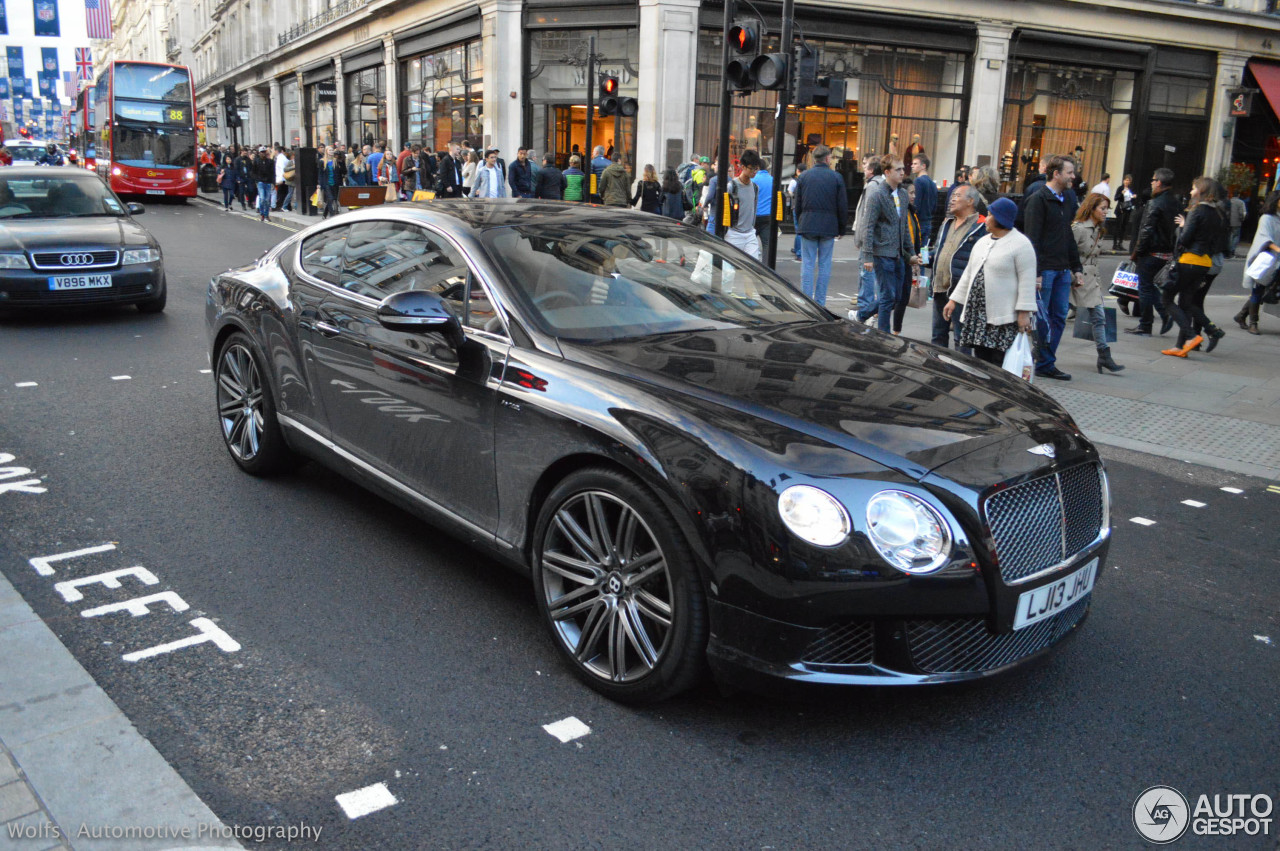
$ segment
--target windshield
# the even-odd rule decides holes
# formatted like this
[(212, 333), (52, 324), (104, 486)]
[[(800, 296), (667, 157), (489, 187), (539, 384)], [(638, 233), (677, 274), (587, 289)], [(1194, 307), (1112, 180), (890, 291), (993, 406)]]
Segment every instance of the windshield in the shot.
[(73, 169), (71, 179), (58, 176), (59, 169), (49, 169), (50, 176), (0, 179), (0, 219), (56, 218), (98, 216), (124, 216), (126, 211), (120, 201), (100, 180), (89, 175), (81, 176)]
[(189, 168), (195, 165), (195, 134), (192, 112), (189, 74), (184, 70), (170, 67), (121, 63), (115, 66), (113, 80), (113, 98), (115, 118), (113, 153), (115, 162), (123, 165), (146, 168)]
[(682, 331), (756, 327), (831, 318), (823, 310), (761, 266), (719, 240), (674, 222), (667, 226), (660, 221), (628, 226), (625, 231), (578, 224), (568, 233), (562, 223), (528, 225), (487, 231), (482, 237), (492, 257), (505, 272), (509, 286), (547, 333), (575, 341), (601, 341)]

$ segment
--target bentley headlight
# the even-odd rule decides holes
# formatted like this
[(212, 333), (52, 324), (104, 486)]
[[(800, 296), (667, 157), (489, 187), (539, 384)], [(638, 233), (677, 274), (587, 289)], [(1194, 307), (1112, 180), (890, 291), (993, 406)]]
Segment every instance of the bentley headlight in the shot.
[(22, 269), (26, 270), (31, 268), (25, 255), (20, 253), (0, 253), (0, 269)]
[(151, 248), (143, 249), (131, 249), (123, 252), (122, 261), (122, 265), (128, 265), (159, 261), (161, 258), (160, 250)]
[(779, 497), (778, 508), (783, 521), (792, 532), (802, 539), (820, 547), (834, 547), (844, 542), (851, 532), (852, 522), (844, 506), (834, 497), (820, 489), (805, 485), (796, 485), (786, 489)]
[(868, 535), (879, 554), (894, 568), (910, 574), (929, 574), (947, 565), (952, 549), (952, 535), (949, 526), (936, 510), (919, 498), (903, 491), (882, 491), (872, 496), (867, 506)]

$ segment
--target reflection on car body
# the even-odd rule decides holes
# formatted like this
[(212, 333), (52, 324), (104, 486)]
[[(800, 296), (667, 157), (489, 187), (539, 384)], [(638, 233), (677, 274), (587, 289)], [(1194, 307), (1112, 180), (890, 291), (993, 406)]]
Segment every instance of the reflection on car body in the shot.
[[(1106, 555), (1110, 531), (1108, 487), (1100, 458), (1063, 409), (1030, 385), (978, 361), (837, 320), (766, 269), (702, 232), (644, 213), (519, 200), (390, 205), (337, 217), (280, 243), (256, 267), (231, 271), (211, 281), (207, 314), (222, 436), (236, 463), (252, 474), (275, 472), (302, 455), (319, 459), (531, 575), (539, 612), (566, 663), (585, 683), (614, 699), (643, 703), (692, 686), (706, 665), (726, 680), (905, 685), (975, 679), (1002, 672), (1045, 653), (1085, 620), (1096, 574), (1083, 569)], [(401, 407), (422, 409), (429, 422), (408, 422)]]

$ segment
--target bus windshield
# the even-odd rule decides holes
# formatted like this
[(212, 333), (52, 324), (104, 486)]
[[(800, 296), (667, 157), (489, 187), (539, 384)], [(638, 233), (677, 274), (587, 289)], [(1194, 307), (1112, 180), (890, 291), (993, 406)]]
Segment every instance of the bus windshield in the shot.
[(186, 70), (172, 67), (122, 63), (115, 66), (113, 79), (114, 127), (114, 160), (121, 165), (148, 168), (190, 168), (195, 166), (195, 133), (191, 103), (190, 79)]

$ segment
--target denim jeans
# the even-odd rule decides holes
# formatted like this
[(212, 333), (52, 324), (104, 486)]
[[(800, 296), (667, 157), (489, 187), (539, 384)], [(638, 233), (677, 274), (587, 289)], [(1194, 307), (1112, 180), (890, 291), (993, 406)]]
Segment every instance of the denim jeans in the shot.
[(271, 209), (272, 194), (274, 187), (272, 183), (266, 182), (257, 182), (258, 195), (257, 204), (258, 213), (262, 216), (267, 217)]
[(1100, 351), (1108, 347), (1106, 336), (1106, 326), (1104, 309), (1101, 305), (1096, 307), (1085, 308), (1088, 312), (1090, 322), (1092, 326), (1094, 340), (1096, 348)]
[(798, 219), (793, 210), (793, 226), (795, 227), (795, 231), (792, 249), (793, 256), (799, 259), (801, 255), (801, 237), (798, 228)]
[(1041, 288), (1037, 295), (1037, 330), (1040, 335), (1040, 347), (1041, 359), (1036, 368), (1047, 371), (1056, 368), (1056, 353), (1065, 327), (1072, 281), (1072, 272), (1068, 270), (1046, 270), (1041, 273), (1042, 283)]
[(1154, 283), (1155, 276), (1167, 261), (1153, 256), (1144, 256), (1137, 261), (1137, 272), (1139, 279), (1139, 298), (1138, 327), (1145, 331), (1152, 331), (1154, 309), (1164, 319), (1165, 310), (1162, 304), (1161, 296)]
[(833, 237), (810, 238), (806, 236), (801, 238), (802, 272), (802, 293), (825, 307), (831, 270), (834, 241)]
[(874, 271), (868, 271), (863, 264), (859, 262), (860, 277), (859, 290), (857, 300), (857, 308), (859, 317), (862, 322), (877, 313), (876, 282), (876, 277)]
[(903, 260), (899, 257), (875, 257), (874, 262), (878, 311), (877, 324), (880, 331), (890, 332), (894, 310), (900, 297), (903, 277)]

